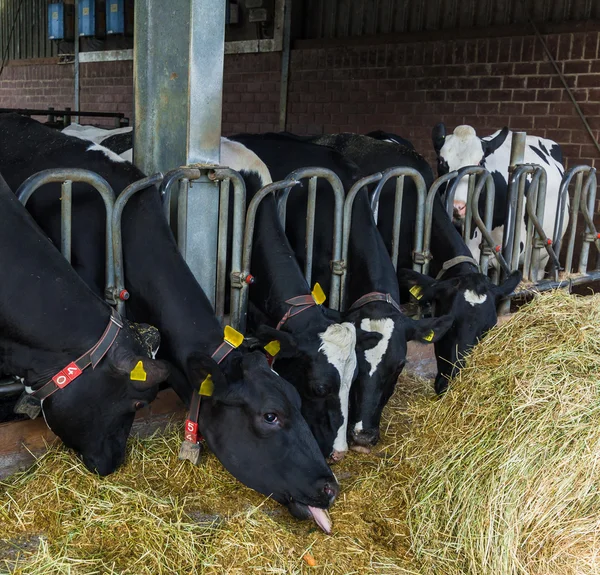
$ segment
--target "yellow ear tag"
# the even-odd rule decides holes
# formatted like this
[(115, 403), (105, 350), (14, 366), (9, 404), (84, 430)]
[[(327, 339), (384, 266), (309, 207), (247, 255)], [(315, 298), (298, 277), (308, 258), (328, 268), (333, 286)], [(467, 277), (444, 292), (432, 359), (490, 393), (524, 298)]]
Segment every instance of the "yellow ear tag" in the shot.
[(208, 396), (208, 397), (212, 396), (214, 389), (214, 383), (210, 374), (209, 374), (201, 384), (200, 387), (199, 394), (203, 396)]
[(326, 299), (326, 296), (323, 290), (318, 282), (314, 285), (312, 292), (310, 293), (317, 304), (318, 305), (320, 305), (324, 303)]
[(140, 360), (133, 369), (130, 373), (130, 380), (137, 381), (146, 381), (147, 377), (146, 371), (144, 369), (143, 362)]
[(433, 329), (430, 333), (423, 337), (423, 340), (430, 342), (432, 341), (435, 335)]
[(279, 353), (280, 349), (281, 346), (279, 341), (278, 340), (274, 340), (265, 345), (264, 347), (265, 351), (271, 356), (274, 357)]
[(239, 347), (242, 343), (244, 339), (244, 336), (233, 328), (227, 325), (224, 329), (224, 340), (235, 348)]
[(421, 286), (417, 285), (414, 285), (414, 286), (410, 288), (409, 292), (418, 300), (422, 298), (422, 290)]

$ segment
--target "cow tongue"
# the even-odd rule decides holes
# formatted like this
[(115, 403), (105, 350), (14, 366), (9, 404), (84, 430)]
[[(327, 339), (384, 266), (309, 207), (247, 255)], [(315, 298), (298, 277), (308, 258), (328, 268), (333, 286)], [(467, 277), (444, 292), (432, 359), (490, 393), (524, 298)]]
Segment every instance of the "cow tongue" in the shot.
[(331, 532), (331, 521), (327, 513), (324, 509), (308, 506), (308, 508), (313, 518), (317, 524), (325, 533), (330, 534)]

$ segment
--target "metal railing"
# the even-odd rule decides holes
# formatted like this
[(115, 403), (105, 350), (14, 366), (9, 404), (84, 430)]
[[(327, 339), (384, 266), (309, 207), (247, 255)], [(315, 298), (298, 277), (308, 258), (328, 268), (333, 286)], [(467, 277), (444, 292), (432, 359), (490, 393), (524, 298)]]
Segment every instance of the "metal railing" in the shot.
[(304, 276), (308, 284), (312, 285), (312, 272), (315, 220), (317, 187), (318, 179), (322, 179), (328, 182), (333, 192), (335, 201), (333, 227), (333, 252), (331, 256), (331, 284), (329, 298), (329, 308), (339, 311), (341, 302), (341, 292), (346, 272), (345, 261), (342, 256), (342, 243), (344, 200), (345, 195), (342, 182), (336, 174), (328, 169), (316, 167), (308, 167), (295, 170), (287, 176), (286, 181), (294, 183), (279, 190), (278, 201), (278, 210), (280, 220), (284, 229), (287, 209), (287, 201), (291, 190), (299, 184), (301, 180), (309, 178), (307, 205), (306, 228), (306, 248)]
[(113, 248), (114, 241), (113, 228), (114, 192), (106, 180), (97, 174), (88, 170), (73, 168), (69, 169), (50, 169), (39, 172), (29, 177), (19, 188), (16, 192), (17, 197), (24, 206), (36, 190), (47, 184), (54, 183), (61, 183), (61, 253), (71, 263), (72, 201), (72, 183), (85, 183), (93, 187), (100, 195), (104, 203), (106, 215), (106, 222), (105, 229), (106, 233), (105, 288), (105, 300), (112, 305), (116, 305), (120, 300), (115, 273), (115, 269), (122, 270), (122, 257), (115, 259)]
[(241, 332), (245, 327), (246, 304), (242, 303), (242, 295), (245, 291), (248, 273), (243, 273), (242, 254), (245, 212), (246, 212), (246, 190), (244, 180), (238, 172), (224, 167), (192, 168), (175, 169), (165, 175), (161, 187), (164, 212), (168, 222), (171, 223), (173, 189), (177, 195), (175, 199), (177, 214), (176, 236), (180, 251), (186, 259), (187, 211), (190, 182), (198, 179), (205, 175), (210, 179), (221, 183), (219, 191), (219, 216), (217, 246), (217, 270), (215, 292), (215, 314), (223, 324), (225, 319), (225, 308), (227, 276), (227, 262), (229, 234), (229, 220), (230, 186), (233, 185), (233, 209), (230, 287), (230, 325)]

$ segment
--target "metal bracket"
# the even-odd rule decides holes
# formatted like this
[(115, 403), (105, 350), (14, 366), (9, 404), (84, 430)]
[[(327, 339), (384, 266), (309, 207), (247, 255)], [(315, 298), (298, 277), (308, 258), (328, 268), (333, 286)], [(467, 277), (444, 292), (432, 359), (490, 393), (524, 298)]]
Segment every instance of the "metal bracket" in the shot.
[(330, 262), (330, 268), (333, 274), (341, 276), (343, 276), (347, 269), (346, 262), (345, 260), (333, 260), (331, 261)]

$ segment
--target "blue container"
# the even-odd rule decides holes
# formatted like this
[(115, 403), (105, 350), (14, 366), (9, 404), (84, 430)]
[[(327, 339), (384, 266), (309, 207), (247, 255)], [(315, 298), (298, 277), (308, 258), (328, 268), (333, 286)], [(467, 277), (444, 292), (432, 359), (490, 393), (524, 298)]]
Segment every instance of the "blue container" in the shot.
[(95, 0), (79, 0), (78, 8), (79, 30), (79, 36), (95, 36)]
[(63, 40), (65, 36), (64, 17), (64, 3), (52, 3), (48, 5), (48, 39), (53, 40)]
[(124, 0), (106, 0), (106, 34), (123, 34), (125, 29), (124, 8)]

